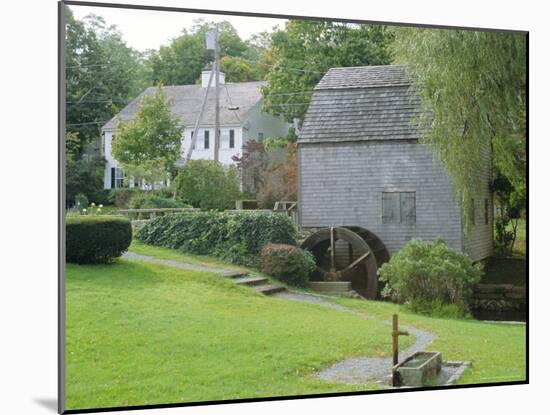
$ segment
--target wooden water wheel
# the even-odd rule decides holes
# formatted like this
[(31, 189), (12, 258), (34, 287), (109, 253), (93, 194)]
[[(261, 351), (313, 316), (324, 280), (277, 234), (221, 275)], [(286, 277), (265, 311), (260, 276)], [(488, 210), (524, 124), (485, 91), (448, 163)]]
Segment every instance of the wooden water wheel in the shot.
[(336, 227), (324, 228), (309, 236), (302, 244), (302, 248), (310, 251), (316, 259), (317, 268), (311, 278), (312, 281), (351, 281), (353, 290), (370, 299), (376, 298), (378, 293), (378, 280), (377, 269), (381, 264), (389, 259), (388, 251), (380, 239), (373, 233), (361, 227), (354, 226), (352, 227)]

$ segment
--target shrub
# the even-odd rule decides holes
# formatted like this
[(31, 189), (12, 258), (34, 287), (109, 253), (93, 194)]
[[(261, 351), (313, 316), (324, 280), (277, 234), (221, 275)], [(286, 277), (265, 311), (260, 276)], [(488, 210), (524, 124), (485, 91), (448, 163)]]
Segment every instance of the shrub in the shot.
[(295, 246), (280, 244), (268, 244), (261, 250), (261, 265), (262, 271), (288, 284), (298, 286), (304, 286), (308, 283), (309, 276), (315, 268), (315, 260), (312, 254)]
[(380, 268), (380, 280), (386, 283), (381, 295), (401, 303), (407, 303), (409, 307), (425, 313), (427, 308), (431, 308), (434, 313), (443, 304), (452, 304), (458, 307), (463, 314), (467, 313), (473, 297), (473, 288), (481, 276), (480, 266), (472, 264), (468, 257), (447, 247), (444, 242), (440, 240), (434, 242), (415, 240), (411, 240), (402, 249)]
[(109, 192), (109, 196), (108, 198), (110, 203), (114, 204), (116, 207), (124, 209), (128, 208), (129, 203), (132, 197), (142, 192), (140, 189), (134, 188), (119, 188), (117, 189), (111, 189)]
[(190, 160), (179, 172), (174, 181), (174, 187), (179, 198), (197, 208), (222, 210), (234, 207), (235, 201), (240, 195), (239, 177), (235, 168), (231, 166), (227, 167), (213, 160)]
[(515, 240), (516, 236), (514, 231), (508, 230), (508, 226), (510, 223), (510, 219), (507, 217), (498, 217), (495, 221), (494, 227), (495, 233), (495, 250), (498, 255), (503, 256), (507, 256), (512, 254), (513, 244)]
[(120, 256), (126, 251), (130, 244), (132, 239), (132, 230), (130, 221), (126, 218), (114, 216), (68, 216), (66, 219), (66, 258), (67, 262), (78, 263), (108, 263), (113, 259)]
[(142, 192), (134, 194), (128, 203), (128, 207), (134, 209), (159, 208), (190, 208), (191, 206), (187, 204), (180, 200), (160, 196), (150, 192)]
[(286, 215), (265, 212), (251, 211), (220, 212), (212, 211), (204, 212), (196, 211), (194, 212), (184, 212), (161, 216), (147, 222), (136, 234), (136, 238), (148, 244), (179, 249), (189, 253), (217, 256), (229, 262), (248, 265), (259, 265), (258, 255), (264, 246), (269, 243), (276, 243), (295, 244), (297, 235), (295, 226)]
[(83, 209), (88, 207), (89, 203), (89, 201), (86, 195), (82, 193), (78, 193), (74, 198), (75, 202), (75, 207), (78, 209)]

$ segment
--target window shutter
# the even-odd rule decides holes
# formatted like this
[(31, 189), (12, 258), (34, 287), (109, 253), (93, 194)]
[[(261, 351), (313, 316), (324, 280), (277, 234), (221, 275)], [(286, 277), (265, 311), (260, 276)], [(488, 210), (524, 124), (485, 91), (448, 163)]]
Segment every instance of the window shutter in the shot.
[(401, 198), (401, 223), (407, 224), (411, 225), (416, 223), (416, 203), (415, 192), (404, 192), (400, 194)]
[(112, 167), (111, 170), (111, 189), (114, 189), (115, 187), (115, 182), (116, 176), (115, 178), (116, 172), (116, 171), (114, 167)]
[(399, 214), (399, 193), (389, 192), (382, 192), (382, 223), (399, 223), (400, 219)]

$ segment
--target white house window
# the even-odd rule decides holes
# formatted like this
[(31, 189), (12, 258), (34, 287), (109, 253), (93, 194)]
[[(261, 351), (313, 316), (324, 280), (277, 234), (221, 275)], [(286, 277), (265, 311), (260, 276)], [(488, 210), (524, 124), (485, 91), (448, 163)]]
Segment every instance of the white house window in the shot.
[(235, 131), (232, 129), (230, 129), (229, 132), (229, 148), (234, 148), (235, 146)]
[(205, 130), (204, 133), (204, 149), (209, 149), (209, 130)]
[(122, 188), (124, 184), (124, 173), (122, 169), (118, 168), (116, 168), (115, 171), (115, 187), (118, 188)]
[(382, 192), (382, 223), (391, 223), (413, 225), (416, 221), (416, 192), (412, 192)]
[(264, 137), (264, 133), (263, 132), (259, 132), (258, 135), (258, 140), (259, 142), (263, 141)]
[(111, 170), (111, 188), (122, 188), (124, 185), (124, 173), (122, 169), (112, 167)]

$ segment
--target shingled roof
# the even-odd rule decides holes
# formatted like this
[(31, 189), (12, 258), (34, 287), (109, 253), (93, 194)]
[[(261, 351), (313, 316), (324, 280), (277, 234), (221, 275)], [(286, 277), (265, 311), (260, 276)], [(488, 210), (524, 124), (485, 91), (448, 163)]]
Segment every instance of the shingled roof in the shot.
[[(261, 86), (265, 85), (265, 82), (244, 82), (240, 83), (228, 83), (220, 87), (220, 125), (241, 125), (241, 121), (252, 108), (258, 104), (262, 97), (260, 90)], [(165, 86), (161, 88), (172, 102), (171, 112), (180, 118), (184, 125), (188, 127), (194, 127), (207, 89), (197, 85)], [(123, 122), (136, 118), (142, 98), (146, 95), (154, 95), (156, 87), (149, 87), (125, 107), (118, 115)], [(211, 88), (201, 123), (201, 126), (215, 126), (215, 90)], [(104, 125), (102, 129), (114, 129), (116, 125), (116, 117), (114, 117)], [(230, 110), (229, 107), (238, 107), (238, 110)]]
[(405, 66), (397, 65), (331, 68), (316, 86), (299, 135), (298, 144), (310, 143), (408, 139), (417, 139), (417, 129), (413, 122), (420, 112), (420, 100), (412, 90), (410, 80), (407, 75)]

